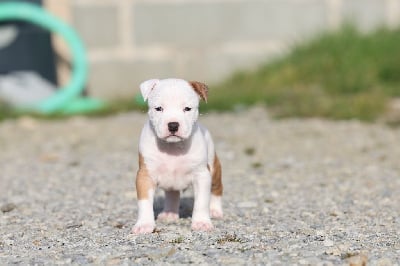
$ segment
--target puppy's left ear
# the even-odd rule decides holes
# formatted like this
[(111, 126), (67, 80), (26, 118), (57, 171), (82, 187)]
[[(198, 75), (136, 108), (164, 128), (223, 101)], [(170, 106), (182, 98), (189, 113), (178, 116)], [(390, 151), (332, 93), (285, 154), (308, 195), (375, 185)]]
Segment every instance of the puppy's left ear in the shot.
[(159, 79), (151, 79), (146, 81), (145, 81), (140, 84), (140, 88), (143, 98), (145, 102), (148, 98), (150, 93), (155, 86), (159, 83)]
[(189, 83), (193, 88), (195, 91), (200, 97), (202, 99), (207, 103), (208, 95), (208, 86), (205, 84), (201, 82), (193, 81), (189, 81)]

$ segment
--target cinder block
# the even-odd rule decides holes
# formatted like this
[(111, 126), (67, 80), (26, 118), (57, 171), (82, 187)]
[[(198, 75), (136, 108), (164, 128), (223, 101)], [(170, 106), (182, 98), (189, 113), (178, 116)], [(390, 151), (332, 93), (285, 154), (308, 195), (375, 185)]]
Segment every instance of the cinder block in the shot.
[(197, 80), (206, 82), (208, 84), (214, 84), (220, 82), (231, 75), (236, 71), (253, 69), (257, 66), (270, 61), (276, 58), (276, 51), (264, 51), (258, 52), (250, 51), (247, 53), (229, 53), (218, 51), (204, 51), (204, 52), (185, 54), (185, 59), (181, 60), (181, 65), (184, 66), (180, 69), (179, 76), (189, 80)]
[(134, 5), (134, 39), (138, 45), (161, 44), (176, 46), (210, 46), (228, 41), (283, 39), (289, 39), (301, 37), (318, 31), (328, 26), (326, 1), (314, 0), (301, 1), (283, 0), (273, 0), (269, 1), (250, 1), (216, 2), (207, 1), (201, 2), (175, 2), (169, 3), (139, 2)]
[(176, 75), (173, 61), (128, 61), (110, 60), (107, 61), (92, 63), (89, 74), (89, 81), (88, 90), (90, 95), (104, 99), (115, 99), (125, 97), (131, 97), (139, 92), (139, 84), (146, 79), (155, 78), (167, 78)]
[(240, 14), (239, 17), (233, 19), (232, 36), (234, 36), (234, 40), (284, 40), (301, 39), (328, 27), (328, 7), (325, 1), (315, 0), (296, 1), (290, 0), (273, 0), (271, 1), (246, 1), (240, 2), (241, 6), (239, 9)]
[(386, 1), (380, 0), (344, 0), (342, 6), (342, 14), (343, 22), (349, 22), (354, 24), (363, 30), (367, 31), (375, 29), (380, 26), (384, 26), (386, 23)]
[(98, 48), (111, 47), (115, 46), (120, 42), (118, 26), (118, 15), (116, 7), (112, 5), (102, 5), (100, 6), (78, 6), (74, 7), (72, 12), (73, 18), (73, 24), (88, 48)]

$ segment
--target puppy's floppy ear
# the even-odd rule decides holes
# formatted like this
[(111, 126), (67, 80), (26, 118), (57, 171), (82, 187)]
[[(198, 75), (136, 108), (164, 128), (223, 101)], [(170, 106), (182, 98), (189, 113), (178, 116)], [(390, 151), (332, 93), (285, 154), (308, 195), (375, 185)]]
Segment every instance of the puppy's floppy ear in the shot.
[(155, 86), (159, 83), (159, 79), (152, 79), (145, 81), (140, 84), (140, 88), (142, 96), (145, 102), (148, 98), (150, 93)]
[(205, 84), (201, 82), (193, 81), (189, 81), (189, 83), (193, 88), (195, 91), (200, 97), (202, 99), (207, 103), (208, 95), (208, 86)]

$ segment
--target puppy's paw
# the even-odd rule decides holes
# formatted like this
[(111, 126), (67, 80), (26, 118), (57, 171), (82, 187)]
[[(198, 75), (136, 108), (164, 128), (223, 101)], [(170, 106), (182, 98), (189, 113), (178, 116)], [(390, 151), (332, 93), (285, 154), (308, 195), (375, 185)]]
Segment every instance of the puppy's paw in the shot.
[(211, 218), (220, 219), (224, 218), (223, 217), (223, 211), (221, 209), (217, 209), (218, 208), (214, 209), (210, 209), (210, 214)]
[(210, 204), (210, 215), (212, 218), (216, 218), (219, 219), (223, 218), (222, 203), (222, 197), (220, 196), (211, 195)]
[(157, 216), (157, 220), (159, 220), (167, 222), (173, 222), (178, 220), (179, 219), (179, 215), (178, 213), (170, 212), (162, 212)]
[(153, 232), (155, 228), (155, 224), (153, 223), (138, 223), (133, 227), (131, 232), (136, 235), (152, 233)]
[(212, 221), (193, 221), (191, 226), (192, 230), (197, 231), (212, 231), (214, 228), (211, 222)]

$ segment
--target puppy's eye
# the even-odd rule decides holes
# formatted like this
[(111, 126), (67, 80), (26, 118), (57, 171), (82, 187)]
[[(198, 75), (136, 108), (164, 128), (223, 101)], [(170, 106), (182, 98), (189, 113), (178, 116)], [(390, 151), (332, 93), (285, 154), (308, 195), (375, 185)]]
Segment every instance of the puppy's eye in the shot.
[(184, 110), (186, 112), (191, 111), (193, 109), (189, 107), (185, 107)]
[(156, 107), (155, 110), (159, 112), (163, 111), (163, 108), (161, 107)]

